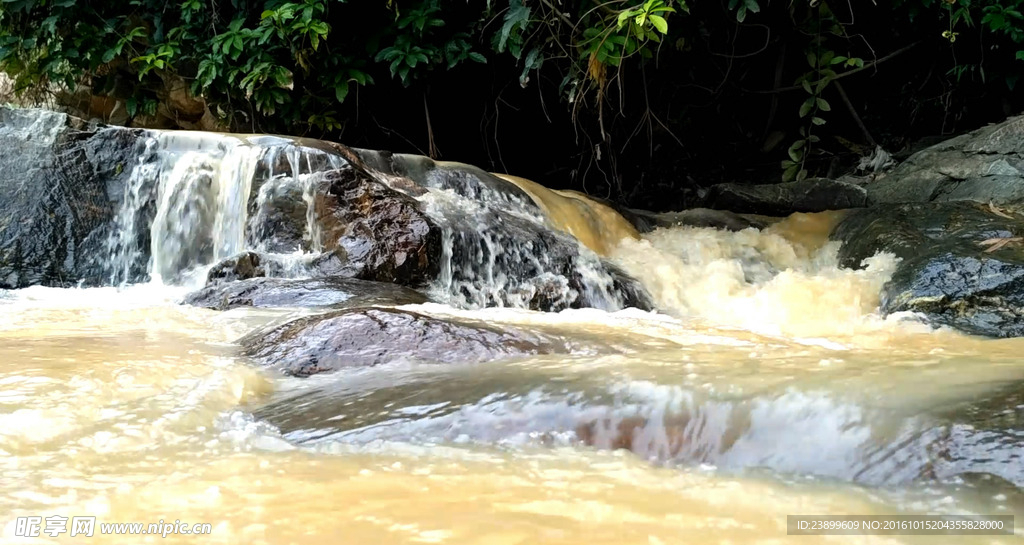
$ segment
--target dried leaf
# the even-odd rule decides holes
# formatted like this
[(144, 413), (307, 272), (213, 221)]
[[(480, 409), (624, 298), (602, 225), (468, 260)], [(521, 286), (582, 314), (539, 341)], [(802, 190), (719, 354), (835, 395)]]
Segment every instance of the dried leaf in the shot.
[(990, 201), (988, 206), (990, 211), (994, 214), (1001, 217), (1008, 219), (1015, 219), (1013, 216), (1005, 212), (998, 208)]
[(1024, 237), (996, 237), (994, 238), (987, 239), (978, 243), (980, 245), (991, 246), (984, 251), (986, 253), (992, 253), (1011, 243), (1024, 241)]

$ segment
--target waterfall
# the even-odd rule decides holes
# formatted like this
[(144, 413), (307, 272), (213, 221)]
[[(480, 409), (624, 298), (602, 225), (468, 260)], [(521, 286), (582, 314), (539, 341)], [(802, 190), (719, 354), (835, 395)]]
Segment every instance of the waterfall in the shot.
[[(147, 135), (135, 165), (109, 242), (111, 282), (117, 285), (149, 279), (157, 283), (193, 284), (201, 281), (206, 268), (219, 261), (248, 249), (283, 255), (319, 251), (322, 247), (314, 209), (315, 173), (345, 165), (343, 159), (319, 150), (297, 146), (288, 139), (262, 136), (248, 139), (229, 135), (182, 131), (172, 132), (153, 131)], [(305, 208), (305, 231), (297, 234), (302, 243), (287, 244), (273, 228), (274, 209), (279, 204), (274, 197), (297, 187)]]
[[(322, 172), (347, 166), (347, 160), (318, 143), (304, 143), (280, 137), (232, 135), (182, 131), (151, 131), (140, 141), (108, 245), (108, 276), (114, 285), (148, 281), (169, 285), (202, 286), (212, 265), (248, 250), (259, 254), (269, 276), (304, 277), (321, 275), (317, 257), (328, 252), (347, 255), (337, 240), (324, 240), (321, 222), (340, 204), (329, 199)], [(386, 169), (353, 165), (369, 183), (383, 183), (418, 201), (418, 206), (442, 232), (441, 250), (428, 258), (439, 262), (440, 273), (428, 288), (435, 300), (463, 308), (506, 307), (554, 309), (585, 305), (614, 311), (630, 304), (621, 287), (623, 277), (596, 253), (611, 246), (609, 233), (631, 233), (628, 229), (606, 230), (604, 216), (626, 222), (613, 211), (595, 212), (599, 205), (577, 196), (558, 195), (534, 184), (528, 192), (518, 188), (528, 181), (498, 178), (467, 165), (436, 163), (425, 158), (408, 158), (424, 168), (415, 172), (394, 173)], [(359, 236), (375, 236), (366, 226), (355, 226)], [(366, 221), (392, 221), (383, 215)], [(389, 242), (374, 240), (358, 244), (384, 244)]]

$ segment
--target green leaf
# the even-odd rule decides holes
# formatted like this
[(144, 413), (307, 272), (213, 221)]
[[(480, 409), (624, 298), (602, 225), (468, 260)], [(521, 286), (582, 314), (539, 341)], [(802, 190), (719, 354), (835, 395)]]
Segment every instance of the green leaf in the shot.
[(657, 30), (663, 34), (667, 34), (668, 28), (667, 21), (662, 17), (658, 15), (649, 15), (649, 19), (651, 23)]
[(782, 176), (782, 181), (786, 182), (793, 181), (797, 174), (799, 170), (799, 164), (795, 164), (787, 168), (786, 168)]
[(820, 97), (816, 99), (818, 108), (823, 111), (831, 111), (831, 108), (828, 102), (824, 99)]
[(1016, 60), (1024, 60), (1024, 50), (1018, 50), (1015, 55)]
[(818, 126), (826, 124), (826, 120), (822, 118), (818, 117), (812, 117), (811, 121), (814, 125), (818, 125)]
[(633, 15), (633, 12), (630, 10), (626, 10), (621, 12), (620, 12), (617, 18), (617, 30), (621, 29), (626, 23)]
[(809, 64), (812, 68), (817, 68), (817, 63), (818, 59), (816, 53), (812, 52), (808, 52), (810, 53), (807, 53), (807, 60)]
[(803, 118), (807, 116), (811, 111), (814, 106), (815, 102), (814, 98), (812, 97), (806, 100), (800, 107), (799, 112), (799, 117)]
[(468, 54), (468, 58), (474, 61), (479, 63), (486, 64), (487, 60), (482, 54), (475, 52), (471, 52)]
[(791, 160), (795, 162), (799, 162), (802, 158), (802, 154), (799, 150), (806, 144), (806, 140), (798, 140), (791, 145), (788, 149), (787, 152)]
[(802, 86), (805, 91), (809, 94), (814, 94), (809, 81), (805, 79), (801, 83)]
[(343, 103), (349, 92), (349, 86), (348, 82), (341, 82), (335, 86), (335, 96), (338, 102)]

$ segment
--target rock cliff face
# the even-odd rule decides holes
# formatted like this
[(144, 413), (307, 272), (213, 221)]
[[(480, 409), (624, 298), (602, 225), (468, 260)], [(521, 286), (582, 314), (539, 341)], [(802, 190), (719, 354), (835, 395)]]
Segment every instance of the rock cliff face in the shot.
[(34, 285), (73, 286), (80, 282), (102, 284), (109, 229), (123, 197), (126, 180), (133, 165), (142, 131), (95, 125), (56, 112), (0, 108), (0, 288), (16, 288)]

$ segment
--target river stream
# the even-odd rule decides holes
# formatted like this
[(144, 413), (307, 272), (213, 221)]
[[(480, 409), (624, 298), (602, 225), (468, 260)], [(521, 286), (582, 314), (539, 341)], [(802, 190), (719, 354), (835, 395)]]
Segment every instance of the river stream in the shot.
[[(203, 275), (182, 275), (183, 269), (225, 257), (253, 243), (244, 234), (246, 201), (268, 202), (280, 185), (254, 193), (247, 183), (256, 167), (190, 178), (212, 169), (205, 151), (169, 159), (155, 187), (130, 187), (111, 247), (115, 287), (63, 288), (34, 287), (0, 292), (0, 539), (11, 543), (81, 542), (67, 536), (16, 537), (16, 516), (95, 516), (99, 522), (209, 522), (210, 535), (98, 535), (89, 542), (150, 543), (363, 543), (532, 544), (807, 543), (1011, 543), (1016, 536), (786, 536), (786, 515), (1024, 514), (1023, 420), (1024, 340), (987, 340), (927, 326), (911, 315), (877, 316), (879, 291), (893, 271), (893, 257), (876, 255), (859, 270), (840, 269), (828, 234), (840, 214), (796, 215), (764, 228), (736, 232), (680, 227), (609, 239), (596, 236), (610, 261), (642, 282), (659, 311), (576, 309), (544, 313), (506, 306), (475, 308), (471, 301), (502, 302), (502, 290), (462, 290), (461, 305), (437, 292), (434, 302), (402, 307), (421, 314), (517, 327), (568, 340), (575, 348), (567, 355), (546, 355), (475, 364), (406, 361), (303, 378), (288, 377), (241, 357), (236, 340), (261, 327), (314, 311), (299, 308), (210, 310), (178, 304)], [(130, 283), (140, 252), (134, 232), (146, 202), (156, 202), (149, 281)], [(299, 194), (310, 195), (298, 156), (288, 158), (291, 171)], [(216, 226), (203, 254), (197, 251), (203, 221)], [(236, 162), (256, 156), (228, 147)], [(199, 191), (219, 191), (217, 199), (203, 200)], [(551, 215), (561, 201), (549, 200), (544, 209)], [(317, 250), (318, 233), (304, 233)], [(555, 218), (571, 230), (572, 218)]]

